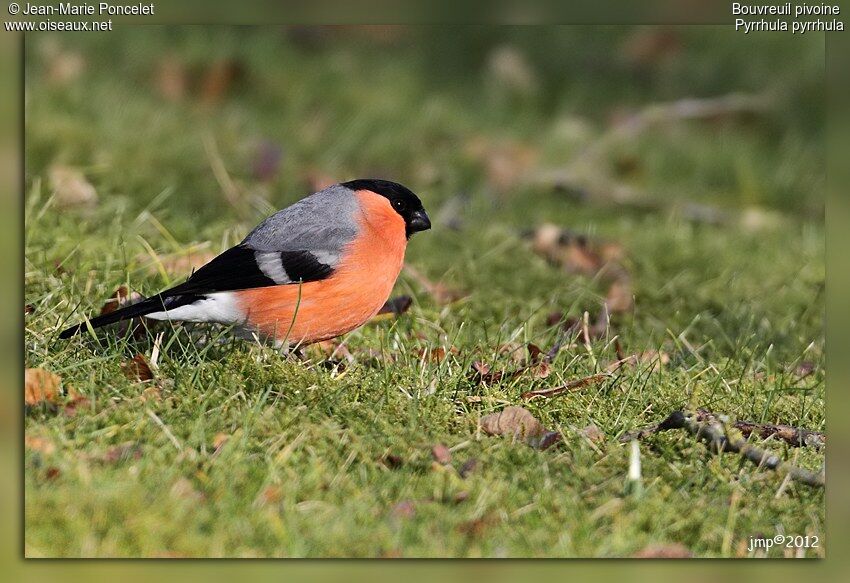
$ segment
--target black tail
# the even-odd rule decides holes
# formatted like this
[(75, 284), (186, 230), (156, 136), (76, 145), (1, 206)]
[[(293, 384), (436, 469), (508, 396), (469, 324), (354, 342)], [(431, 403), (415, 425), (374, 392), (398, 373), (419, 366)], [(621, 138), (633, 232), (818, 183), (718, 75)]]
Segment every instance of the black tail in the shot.
[[(238, 245), (221, 254), (192, 274), (187, 281), (157, 294), (140, 302), (88, 320), (92, 327), (96, 328), (120, 321), (190, 304), (204, 298), (207, 293), (221, 291), (228, 291), (275, 285), (274, 281), (265, 275), (256, 264), (255, 251), (242, 245)], [(66, 339), (71, 337), (87, 326), (85, 321), (61, 332), (59, 338)], [(328, 266), (316, 263), (323, 268)]]
[[(159, 311), (164, 310), (164, 299), (161, 295), (157, 295), (132, 305), (124, 307), (112, 312), (88, 320), (92, 327), (96, 328), (120, 321), (142, 316)], [(75, 335), (86, 327), (86, 322), (82, 322), (66, 329), (59, 334), (59, 339), (67, 339)]]

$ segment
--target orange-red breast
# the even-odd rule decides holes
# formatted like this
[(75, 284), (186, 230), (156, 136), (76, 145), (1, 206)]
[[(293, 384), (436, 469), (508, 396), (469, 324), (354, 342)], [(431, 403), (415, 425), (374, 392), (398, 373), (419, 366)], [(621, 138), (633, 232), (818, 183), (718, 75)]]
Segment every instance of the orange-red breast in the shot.
[(307, 197), (264, 220), (239, 244), (227, 250), (193, 273), (185, 282), (138, 303), (63, 330), (59, 338), (69, 338), (89, 324), (94, 328), (141, 315), (151, 319), (234, 324), (240, 329), (281, 343), (306, 344), (332, 338), (358, 328), (378, 312), (389, 296), (402, 267), (408, 239), (416, 232), (429, 229), (431, 224), (419, 198), (407, 188), (397, 183), (375, 179), (361, 179), (334, 185)]

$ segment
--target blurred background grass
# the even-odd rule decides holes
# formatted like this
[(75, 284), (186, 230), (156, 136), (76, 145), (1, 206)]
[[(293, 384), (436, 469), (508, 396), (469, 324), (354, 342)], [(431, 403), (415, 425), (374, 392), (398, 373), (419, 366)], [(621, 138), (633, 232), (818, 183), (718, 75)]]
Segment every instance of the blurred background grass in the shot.
[[(27, 159), (30, 176), (58, 161), (83, 166), (100, 177), (99, 194), (125, 196), (139, 209), (168, 189), (176, 194), (168, 204), (175, 212), (191, 210), (209, 221), (227, 212), (203, 147), (203, 132), (213, 132), (233, 179), (251, 183), (276, 208), (302, 195), (307, 172), (339, 177), (379, 174), (403, 177), (426, 194), (432, 208), (457, 190), (489, 195), (500, 187), (516, 199), (530, 194), (534, 170), (561, 166), (618, 117), (652, 103), (739, 93), (767, 96), (771, 101), (769, 112), (663, 127), (609, 152), (614, 169), (659, 197), (718, 201), (732, 205), (754, 204), (817, 215), (823, 209), (823, 38), (815, 36), (740, 35), (726, 27), (488, 27), (484, 26), (406, 27), (152, 27), (122, 29), (119, 35), (29, 36), (27, 67), (29, 81)], [(505, 185), (486, 180), (487, 155), (476, 141), (506, 143)], [(254, 184), (262, 155), (278, 157), (280, 165), (262, 175), (263, 185)]]

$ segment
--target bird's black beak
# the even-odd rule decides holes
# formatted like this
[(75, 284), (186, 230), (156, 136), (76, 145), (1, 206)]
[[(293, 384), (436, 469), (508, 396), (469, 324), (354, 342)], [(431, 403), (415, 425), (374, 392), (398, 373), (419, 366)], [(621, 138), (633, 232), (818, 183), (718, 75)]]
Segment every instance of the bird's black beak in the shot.
[(428, 216), (424, 210), (417, 210), (411, 215), (407, 225), (407, 233), (408, 237), (417, 232), (428, 230), (431, 228), (431, 223)]

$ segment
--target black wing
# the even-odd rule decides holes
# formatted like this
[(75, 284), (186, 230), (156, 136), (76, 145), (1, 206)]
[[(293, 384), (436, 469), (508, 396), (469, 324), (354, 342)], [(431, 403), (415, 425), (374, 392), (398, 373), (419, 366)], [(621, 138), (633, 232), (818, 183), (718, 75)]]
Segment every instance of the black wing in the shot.
[(187, 294), (200, 294), (323, 280), (334, 272), (332, 267), (320, 262), (312, 253), (305, 251), (285, 251), (281, 252), (257, 251), (242, 245), (237, 245), (218, 256), (192, 274), (185, 283), (181, 284), (162, 293), (164, 297)]
[[(325, 279), (333, 273), (334, 268), (319, 261), (312, 253), (305, 251), (257, 251), (241, 244), (222, 253), (193, 273), (185, 282), (138, 303), (92, 319), (88, 322), (95, 328), (122, 320), (145, 315), (193, 303), (211, 293), (280, 285), (303, 283)], [(62, 331), (58, 337), (65, 339), (72, 336), (83, 328), (85, 324), (81, 323)]]

